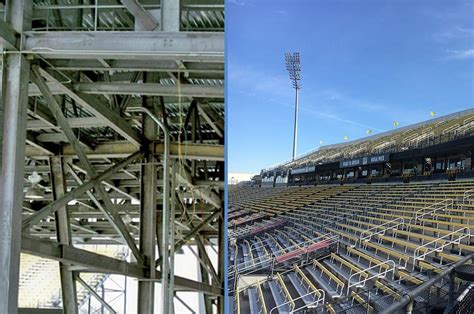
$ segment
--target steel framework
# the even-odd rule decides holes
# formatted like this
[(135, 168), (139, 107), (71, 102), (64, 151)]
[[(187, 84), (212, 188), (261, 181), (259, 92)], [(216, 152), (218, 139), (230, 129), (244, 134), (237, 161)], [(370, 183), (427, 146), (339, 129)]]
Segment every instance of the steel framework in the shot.
[[(78, 313), (77, 285), (83, 286), (108, 309), (107, 303), (80, 277), (81, 273), (93, 272), (124, 275), (138, 279), (137, 313), (173, 313), (175, 302), (185, 303), (176, 295), (176, 291), (192, 291), (204, 296), (206, 312), (224, 313), (224, 216), (223, 212), (224, 164), (224, 0), (94, 0), (7, 0), (0, 3), (0, 189), (0, 313), (18, 312), (19, 265), (21, 252), (59, 261), (63, 312)], [(200, 278), (196, 280), (175, 275), (174, 255), (183, 246), (197, 246), (196, 270), (200, 266)], [(127, 246), (133, 254), (130, 261), (120, 260), (77, 248), (75, 244), (114, 244)], [(161, 305), (154, 305), (156, 283), (161, 285)], [(218, 251), (217, 261), (211, 258), (209, 250)], [(31, 177), (40, 178), (39, 182), (32, 181)]]

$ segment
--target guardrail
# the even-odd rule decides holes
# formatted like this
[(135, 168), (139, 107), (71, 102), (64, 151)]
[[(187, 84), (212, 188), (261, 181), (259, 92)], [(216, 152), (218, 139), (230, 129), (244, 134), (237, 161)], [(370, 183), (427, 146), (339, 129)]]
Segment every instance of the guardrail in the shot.
[(381, 312), (383, 314), (389, 314), (396, 313), (400, 310), (404, 308), (406, 313), (412, 313), (414, 305), (415, 298), (423, 293), (427, 290), (431, 289), (436, 283), (442, 280), (447, 276), (458, 266), (466, 264), (469, 261), (474, 261), (474, 253), (473, 253), (463, 258), (454, 264), (452, 265), (435, 277), (426, 281), (412, 290), (407, 292), (402, 298), (395, 302), (388, 308)]
[[(353, 287), (363, 287), (367, 281), (376, 278), (385, 278), (388, 273), (392, 272), (392, 280), (394, 280), (395, 271), (396, 267), (394, 260), (388, 260), (360, 271), (353, 274), (349, 277), (347, 289), (347, 296), (349, 296), (350, 290)], [(362, 274), (368, 274), (368, 271), (373, 270), (371, 269), (377, 268), (381, 269), (385, 265), (392, 267), (386, 267), (385, 270), (374, 275), (368, 276), (362, 276)], [(352, 280), (354, 276), (359, 276), (359, 281), (355, 282), (351, 284)], [(361, 277), (364, 277), (364, 279), (360, 280)]]
[[(420, 209), (416, 211), (415, 216), (410, 218), (409, 222), (410, 226), (413, 222), (415, 225), (417, 221), (426, 216), (428, 216), (440, 211), (446, 212), (446, 211), (449, 207), (453, 208), (454, 204), (454, 200), (452, 199), (445, 199), (445, 200), (438, 202), (426, 207)], [(431, 210), (427, 212), (423, 212), (425, 211), (432, 208), (436, 208), (432, 210)], [(422, 226), (424, 226), (424, 222), (423, 221)], [(410, 231), (411, 227), (407, 230)]]
[[(359, 238), (356, 242), (352, 247), (356, 247), (358, 243), (360, 243), (364, 241), (370, 241), (373, 236), (381, 234), (385, 234), (386, 231), (396, 229), (401, 226), (405, 225), (405, 221), (404, 218), (397, 218), (390, 221), (386, 222), (382, 224), (365, 230), (360, 234)], [(373, 231), (390, 224), (395, 224), (392, 226), (390, 226), (378, 231), (374, 232)], [(368, 235), (364, 236), (365, 233), (369, 233)]]
[[(413, 270), (415, 267), (417, 260), (425, 260), (426, 256), (433, 253), (438, 252), (442, 252), (445, 247), (454, 244), (460, 244), (463, 239), (472, 237), (471, 236), (469, 227), (464, 227), (457, 230), (424, 244), (419, 246), (414, 250), (413, 259)], [(439, 240), (442, 240), (446, 238), (450, 238), (453, 240), (449, 240), (438, 246)], [(424, 249), (432, 245), (434, 244), (434, 247), (430, 249)], [(425, 253), (419, 254), (421, 250), (425, 250)], [(459, 236), (453, 239), (452, 238), (457, 235)]]
[(470, 190), (465, 191), (463, 195), (463, 204), (466, 204), (466, 200), (469, 200), (473, 195), (474, 197), (474, 189), (470, 189)]

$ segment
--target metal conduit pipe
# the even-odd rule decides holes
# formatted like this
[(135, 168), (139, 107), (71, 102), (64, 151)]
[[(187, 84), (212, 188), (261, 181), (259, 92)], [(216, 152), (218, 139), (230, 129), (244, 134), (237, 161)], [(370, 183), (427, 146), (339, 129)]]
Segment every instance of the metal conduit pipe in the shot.
[(406, 313), (413, 313), (414, 301), (415, 297), (419, 295), (426, 290), (431, 288), (435, 284), (442, 279), (447, 276), (453, 271), (455, 267), (465, 264), (470, 260), (474, 260), (474, 253), (471, 253), (449, 267), (437, 276), (427, 281), (419, 286), (413, 290), (404, 295), (399, 301), (395, 302), (389, 307), (382, 312), (382, 314), (396, 313), (401, 309), (406, 306)]
[(170, 247), (169, 238), (170, 234), (169, 230), (170, 218), (169, 208), (170, 188), (169, 151), (170, 141), (169, 131), (163, 122), (158, 119), (149, 109), (142, 107), (131, 107), (126, 109), (127, 112), (139, 112), (148, 115), (160, 128), (164, 134), (163, 183), (163, 200), (162, 221), (163, 225), (162, 232), (162, 242), (160, 256), (162, 263), (160, 271), (162, 276), (161, 287), (162, 302), (161, 313), (169, 313), (170, 305), (172, 301), (173, 295), (171, 292), (174, 287), (169, 287), (170, 278), (169, 277), (169, 245)]

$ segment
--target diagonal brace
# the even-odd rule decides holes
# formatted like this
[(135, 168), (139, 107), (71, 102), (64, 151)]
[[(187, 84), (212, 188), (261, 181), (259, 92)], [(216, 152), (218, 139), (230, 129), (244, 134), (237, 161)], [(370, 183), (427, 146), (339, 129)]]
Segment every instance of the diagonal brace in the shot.
[(34, 214), (29, 216), (23, 220), (23, 225), (22, 229), (26, 230), (28, 229), (41, 220), (44, 219), (57, 211), (60, 207), (67, 205), (71, 201), (82, 195), (91, 189), (98, 185), (103, 181), (109, 178), (120, 170), (124, 168), (129, 164), (143, 156), (142, 152), (136, 152), (121, 162), (112, 167), (106, 171), (97, 176), (93, 178), (89, 181), (65, 194), (59, 198), (55, 201), (44, 207), (40, 210)]
[[(39, 72), (38, 66), (32, 66), (31, 80), (37, 85), (46, 101), (49, 105), (49, 108), (53, 114), (62, 130), (65, 134), (78, 157), (80, 162), (90, 177), (94, 177), (96, 175), (95, 171), (84, 150), (62, 112), (60, 106), (50, 91), (49, 88)], [(101, 185), (96, 187), (96, 191), (102, 200), (104, 206), (110, 213), (113, 218), (114, 218), (112, 224), (119, 232), (130, 248), (136, 258), (138, 263), (142, 264), (144, 260), (142, 255), (138, 249), (134, 240), (130, 234), (109, 197), (103, 186)]]

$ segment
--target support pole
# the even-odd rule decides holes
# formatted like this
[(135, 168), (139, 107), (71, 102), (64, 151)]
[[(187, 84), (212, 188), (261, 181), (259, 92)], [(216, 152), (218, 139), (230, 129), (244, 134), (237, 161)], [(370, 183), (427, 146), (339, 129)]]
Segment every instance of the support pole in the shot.
[[(210, 283), (209, 278), (209, 274), (205, 266), (201, 264), (198, 266), (200, 267), (199, 271), (200, 279), (201, 282), (208, 284)], [(202, 294), (203, 296), (204, 305), (205, 313), (212, 313), (212, 305), (211, 300), (209, 296), (205, 294)], [(202, 257), (208, 254), (205, 252), (205, 247), (206, 243), (205, 241), (201, 239), (204, 245), (203, 247), (198, 247), (198, 255), (202, 260)], [(196, 236), (199, 237), (199, 235)]]
[[(21, 244), (21, 218), (23, 198), (25, 145), (30, 63), (22, 54), (9, 54), (4, 57), (0, 105), (3, 109), (3, 133), (0, 181), (0, 313), (17, 313), (20, 252)], [(11, 0), (6, 3), (7, 12), (5, 21), (10, 24), (13, 30), (20, 34), (31, 27), (32, 1), (22, 0)]]
[(161, 11), (162, 31), (169, 32), (180, 32), (180, 0), (161, 0)]
[(294, 161), (296, 157), (297, 143), (297, 137), (298, 119), (298, 88), (296, 88), (295, 91), (295, 107), (294, 124), (294, 128), (293, 145), (293, 149), (292, 160)]
[(151, 111), (143, 107), (132, 107), (127, 109), (128, 112), (141, 112), (146, 114), (160, 127), (164, 134), (163, 174), (163, 192), (162, 215), (162, 226), (161, 253), (160, 257), (161, 261), (161, 269), (160, 267), (162, 281), (161, 284), (161, 290), (162, 300), (161, 313), (169, 313), (170, 309), (169, 305), (173, 302), (173, 294), (170, 292), (171, 288), (169, 285), (169, 249), (170, 245), (169, 236), (169, 222), (170, 218), (169, 211), (170, 183), (169, 164), (169, 153), (170, 137), (169, 132), (164, 123), (157, 118)]
[[(219, 229), (218, 244), (218, 274), (220, 279), (219, 283), (223, 290), (225, 291), (226, 272), (225, 263), (227, 256), (225, 248), (226, 235), (225, 220), (224, 214), (219, 216), (219, 224), (218, 231)], [(218, 313), (225, 313), (225, 295), (227, 292), (224, 291), (224, 295), (218, 297), (217, 301)]]
[[(170, 214), (170, 274), (170, 286), (172, 295), (175, 295), (174, 290), (174, 276), (175, 254), (174, 246), (175, 238), (175, 224), (174, 224), (176, 217), (176, 196), (177, 182), (176, 175), (177, 169), (176, 160), (174, 160), (172, 164), (171, 183), (171, 190), (170, 188), (171, 193)], [(174, 313), (174, 298), (170, 305), (171, 313)]]
[[(68, 268), (68, 264), (61, 262), (59, 262), (61, 284), (61, 288), (63, 303), (63, 312), (69, 314), (69, 313), (74, 314), (78, 313), (77, 303), (76, 286), (72, 272)], [(51, 184), (53, 188), (53, 199), (55, 200), (63, 196), (66, 191), (66, 186), (63, 161), (61, 157), (55, 156), (50, 159)], [(70, 231), (69, 215), (67, 211), (66, 205), (61, 207), (55, 212), (56, 231), (58, 242), (64, 244), (72, 246), (71, 229)]]
[[(155, 236), (156, 222), (157, 167), (154, 156), (155, 152), (153, 142), (157, 137), (157, 128), (152, 118), (144, 114), (143, 119), (143, 145), (146, 151), (145, 156), (144, 163), (141, 168), (141, 183), (140, 222), (139, 239), (140, 247), (140, 251), (145, 258), (145, 266), (150, 272), (150, 278), (154, 280), (156, 271), (155, 262), (155, 254), (156, 240)], [(140, 281), (138, 284), (138, 313), (145, 313), (150, 314), (154, 313), (154, 299), (155, 283), (152, 281)], [(154, 106), (154, 101), (153, 97), (146, 97), (143, 102), (144, 107), (153, 112), (157, 112), (157, 106)], [(149, 79), (150, 74), (145, 74), (144, 80)]]

